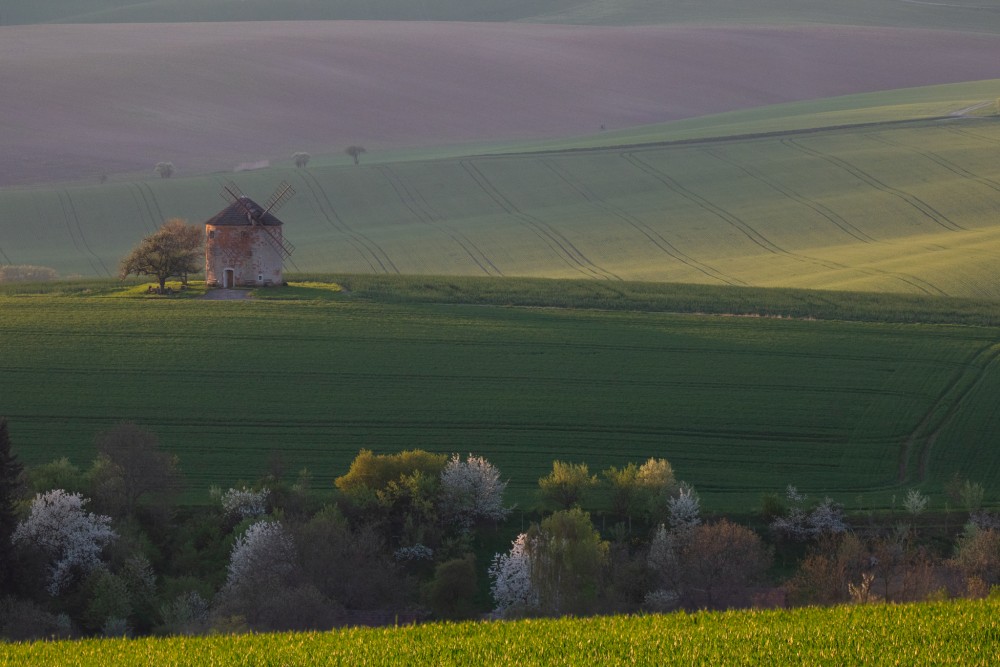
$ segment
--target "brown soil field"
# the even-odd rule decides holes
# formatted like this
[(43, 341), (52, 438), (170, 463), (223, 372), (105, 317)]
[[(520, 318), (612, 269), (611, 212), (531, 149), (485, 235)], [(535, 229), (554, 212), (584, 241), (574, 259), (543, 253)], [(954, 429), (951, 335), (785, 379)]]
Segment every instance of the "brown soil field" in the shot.
[(0, 186), (60, 180), (92, 179), (103, 173), (146, 171), (161, 160), (173, 162), (179, 175), (226, 169), (246, 160), (289, 159), (292, 152), (331, 153), (353, 143), (374, 150), (465, 142), (549, 138), (595, 133), (602, 124), (611, 129), (791, 101), (889, 89), (1000, 77), (1000, 36), (885, 28), (801, 27), (596, 27), (508, 24), (386, 22), (279, 22), (256, 23), (0, 26)]

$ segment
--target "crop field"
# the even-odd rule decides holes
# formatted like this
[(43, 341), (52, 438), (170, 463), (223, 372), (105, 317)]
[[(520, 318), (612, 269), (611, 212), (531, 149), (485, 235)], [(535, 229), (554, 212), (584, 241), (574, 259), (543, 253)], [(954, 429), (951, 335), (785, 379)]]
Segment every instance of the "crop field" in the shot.
[(83, 465), (91, 458), (94, 433), (126, 418), (152, 429), (181, 460), (194, 502), (204, 501), (210, 484), (229, 485), (264, 474), (270, 455), (279, 451), (290, 471), (308, 466), (322, 488), (342, 473), (361, 447), (386, 453), (416, 447), (445, 452), (474, 452), (491, 458), (511, 480), (512, 499), (530, 508), (536, 481), (556, 459), (588, 462), (594, 470), (657, 456), (667, 457), (713, 509), (747, 509), (763, 491), (779, 491), (791, 482), (809, 493), (884, 506), (910, 484), (935, 492), (954, 471), (982, 482), (995, 500), (1000, 480), (1000, 464), (990, 452), (1000, 417), (991, 404), (1000, 388), (1000, 330), (994, 327), (779, 319), (426, 303), (368, 296), (230, 302), (140, 300), (102, 296), (0, 296), (0, 372), (6, 387), (0, 401), (20, 457), (32, 464), (66, 456)]
[[(995, 209), (1000, 190), (1000, 121), (968, 118), (631, 147), (411, 161), (354, 166), (321, 166), (238, 174), (233, 178), (250, 195), (265, 200), (279, 179), (287, 179), (299, 192), (282, 211), (286, 236), (299, 248), (287, 268), (300, 271), (553, 277), (814, 288), (993, 298), (999, 297), (1000, 228)], [(0, 262), (47, 265), (66, 275), (114, 276), (119, 257), (167, 217), (204, 220), (226, 204), (218, 194), (228, 176), (111, 183), (85, 187), (0, 191), (5, 216), (0, 223)]]
[(155, 639), (62, 641), (7, 645), (0, 649), (0, 656), (7, 665), (54, 664), (78, 666), (114, 664), (119, 665), (330, 665), (353, 664), (376, 665), (563, 665), (706, 664), (915, 665), (934, 664), (993, 665), (1000, 629), (996, 617), (1000, 604), (990, 600), (899, 605), (844, 606), (831, 608), (804, 608), (787, 611), (749, 611), (684, 613), (630, 617), (567, 618), (496, 623), (454, 623), (378, 629), (350, 629), (309, 633)]
[(430, 148), (465, 142), (527, 141), (600, 134), (600, 127), (614, 130), (788, 102), (868, 92), (997, 78), (1000, 35), (891, 27), (783, 26), (576, 26), (515, 23), (282, 21), (278, 22), (0, 26), (0, 89), (19, 91), (0, 98), (0, 186), (58, 181), (97, 182), (102, 174), (149, 175), (157, 162), (174, 162), (180, 176), (232, 169), (242, 162), (287, 161), (295, 150), (333, 156), (351, 144), (363, 144), (371, 154), (406, 147)]
[(527, 21), (573, 24), (730, 23), (823, 23), (849, 25), (887, 25), (999, 33), (1000, 11), (994, 0), (929, 2), (889, 0), (843, 0), (833, 3), (820, 0), (756, 0), (751, 8), (736, 0), (677, 0), (651, 3), (646, 0), (617, 0), (606, 2), (587, 0), (422, 0), (418, 3), (407, 0), (285, 0), (280, 3), (262, 0), (50, 0), (43, 3), (32, 0), (8, 0), (0, 18), (7, 24), (47, 22), (102, 22), (300, 20)]

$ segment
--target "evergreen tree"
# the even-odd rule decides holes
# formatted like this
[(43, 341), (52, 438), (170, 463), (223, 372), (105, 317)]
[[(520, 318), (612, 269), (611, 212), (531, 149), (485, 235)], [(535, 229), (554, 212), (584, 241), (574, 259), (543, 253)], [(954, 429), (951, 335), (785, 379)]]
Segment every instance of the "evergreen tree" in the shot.
[(0, 416), (0, 597), (10, 592), (13, 578), (12, 565), (13, 550), (12, 537), (18, 522), (15, 509), (22, 482), (23, 466), (11, 452), (11, 445), (6, 418)]

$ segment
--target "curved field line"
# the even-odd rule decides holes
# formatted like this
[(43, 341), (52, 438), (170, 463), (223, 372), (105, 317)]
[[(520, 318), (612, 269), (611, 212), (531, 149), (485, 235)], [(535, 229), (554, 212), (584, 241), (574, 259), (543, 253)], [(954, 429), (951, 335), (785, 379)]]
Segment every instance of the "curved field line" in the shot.
[(155, 206), (158, 215), (158, 219), (161, 225), (165, 221), (165, 217), (159, 204), (154, 192), (149, 184), (145, 182), (141, 183), (148, 193), (153, 206)]
[(83, 250), (74, 233), (70, 213), (63, 199), (64, 192), (58, 191), (57, 196), (70, 237), (78, 253), (84, 256), (87, 260), (95, 274), (100, 274), (90, 257), (87, 257), (87, 253)]
[(773, 243), (737, 217), (683, 186), (671, 177), (636, 156), (631, 151), (620, 154), (629, 164), (662, 183), (672, 191), (709, 213), (721, 219), (746, 236), (749, 240), (763, 249), (773, 254), (789, 254), (787, 251)]
[(497, 275), (503, 275), (489, 259), (476, 245), (463, 234), (452, 231), (437, 223), (440, 219), (430, 208), (426, 201), (418, 197), (389, 166), (383, 165), (376, 168), (384, 176), (402, 204), (417, 220), (452, 239), (486, 275), (491, 275), (491, 269)]
[(1000, 193), (1000, 182), (972, 173), (961, 166), (936, 153), (919, 149), (909, 145), (871, 134), (864, 135), (874, 141), (913, 152), (936, 164), (946, 170), (964, 179), (975, 181)]
[(914, 195), (888, 185), (865, 171), (842, 159), (805, 146), (792, 139), (782, 139), (782, 144), (804, 153), (823, 160), (849, 173), (856, 178), (879, 191), (897, 198), (914, 208), (936, 224), (949, 231), (964, 230), (962, 226), (955, 223), (924, 201)]
[(698, 271), (711, 278), (730, 285), (747, 285), (747, 283), (735, 277), (729, 276), (714, 268), (701, 262), (680, 250), (654, 229), (637, 217), (632, 215), (626, 211), (602, 200), (593, 194), (583, 183), (571, 176), (569, 172), (563, 168), (558, 166), (551, 160), (543, 159), (540, 162), (565, 183), (576, 191), (592, 206), (619, 219), (635, 229), (668, 256)]
[(598, 278), (621, 280), (620, 276), (606, 270), (592, 262), (582, 253), (563, 235), (536, 217), (522, 212), (502, 193), (498, 190), (471, 160), (463, 160), (459, 163), (484, 193), (509, 215), (520, 221), (531, 229), (558, 256), (570, 267), (585, 275)]
[(162, 218), (158, 223), (156, 214), (154, 213), (151, 205), (142, 187), (139, 183), (133, 183), (134, 186), (138, 194), (141, 199), (150, 219), (151, 228), (156, 231), (163, 222)]
[[(145, 225), (149, 214), (148, 209), (144, 207), (140, 200), (142, 193), (134, 183), (127, 183), (128, 191), (134, 202), (137, 208), (139, 218)], [(156, 230), (155, 221), (150, 217), (149, 223), (153, 232)], [(136, 194), (138, 189), (139, 195)]]
[(802, 196), (793, 190), (763, 175), (759, 171), (737, 161), (719, 154), (716, 150), (702, 148), (701, 152), (735, 167), (751, 178), (763, 183), (785, 197), (801, 205), (811, 209), (826, 219), (846, 234), (858, 241), (865, 243), (877, 242), (877, 240), (856, 227), (834, 211), (820, 203)]
[(354, 231), (344, 222), (331, 202), (325, 190), (316, 177), (306, 170), (298, 171), (301, 180), (312, 193), (321, 213), (330, 225), (337, 231), (345, 235), (348, 241), (358, 252), (374, 272), (378, 272), (374, 263), (378, 264), (382, 273), (399, 272), (388, 256), (381, 247), (365, 235)]
[[(1000, 349), (995, 349), (995, 343), (991, 342), (969, 355), (966, 360), (948, 382), (915, 428), (901, 444), (899, 466), (897, 478), (899, 483), (904, 483), (908, 474), (909, 462), (915, 443), (920, 442), (920, 466), (917, 473), (922, 480), (926, 474), (926, 464), (932, 444), (944, 427), (957, 411), (970, 393), (983, 379), (989, 366), (1000, 356)], [(944, 405), (949, 406), (943, 415), (937, 416)]]
[(843, 270), (852, 268), (840, 264), (788, 251), (769, 240), (737, 216), (716, 205), (685, 187), (668, 175), (631, 153), (622, 153), (623, 157), (632, 164), (659, 181), (678, 194), (718, 217), (740, 231), (756, 244), (774, 254), (780, 254), (800, 262), (818, 265), (829, 270)]
[[(881, 243), (847, 221), (834, 211), (822, 204), (809, 199), (764, 176), (755, 170), (736, 161), (718, 154), (710, 149), (702, 149), (702, 152), (731, 165), (742, 171), (748, 176), (765, 184), (784, 196), (815, 211), (853, 238), (864, 243)], [(908, 274), (889, 271), (849, 266), (834, 262), (829, 262), (832, 267), (856, 271), (868, 276), (887, 276), (900, 281), (926, 294), (936, 294), (947, 297), (947, 293), (926, 280)], [(808, 259), (827, 265), (822, 261), (803, 255)]]
[(918, 476), (921, 481), (926, 479), (928, 465), (932, 448), (942, 430), (948, 424), (964, 403), (966, 399), (985, 379), (989, 367), (995, 363), (1000, 355), (1000, 348), (985, 358), (982, 367), (970, 383), (955, 400), (935, 430), (927, 436), (919, 456)]
[(2, 247), (0, 247), (0, 255), (3, 259), (8, 265), (12, 265), (14, 261), (11, 261), (9, 257), (4, 251)]
[(87, 241), (83, 231), (82, 225), (74, 203), (68, 190), (65, 193), (67, 203), (82, 242), (88, 253), (90, 253), (97, 261), (100, 264), (106, 275), (110, 277), (112, 274), (107, 268), (100, 256), (94, 252)]
[(1000, 144), (1000, 139), (984, 135), (956, 127), (949, 127), (948, 129), (953, 133), (962, 135), (991, 143)]

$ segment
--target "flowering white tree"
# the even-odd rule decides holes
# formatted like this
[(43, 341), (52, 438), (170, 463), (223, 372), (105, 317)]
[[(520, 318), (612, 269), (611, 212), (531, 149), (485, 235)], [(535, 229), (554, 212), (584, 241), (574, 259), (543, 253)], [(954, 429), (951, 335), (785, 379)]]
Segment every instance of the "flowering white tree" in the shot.
[(523, 532), (513, 542), (510, 551), (505, 554), (496, 554), (488, 570), (491, 581), (491, 592), (496, 604), (495, 612), (501, 616), (506, 616), (519, 610), (530, 609), (538, 606), (538, 596), (532, 585), (531, 578), (531, 560), (526, 548), (527, 535)]
[(475, 522), (482, 519), (501, 521), (507, 517), (511, 509), (503, 506), (503, 496), (508, 482), (500, 480), (500, 471), (483, 457), (469, 455), (464, 462), (456, 453), (445, 466), (441, 473), (441, 506), (444, 513), (465, 530), (470, 529)]
[(921, 514), (926, 508), (929, 501), (929, 497), (922, 494), (918, 489), (910, 489), (903, 502), (903, 506), (911, 515), (916, 516)]
[(224, 512), (229, 515), (238, 517), (242, 520), (263, 516), (266, 512), (267, 501), (270, 491), (265, 487), (258, 491), (254, 491), (245, 487), (238, 489), (231, 488), (221, 495), (221, 502)]
[(679, 491), (678, 495), (669, 499), (668, 504), (668, 516), (672, 532), (677, 533), (689, 531), (701, 523), (700, 514), (700, 500), (692, 487), (684, 486)]
[(828, 497), (811, 510), (807, 511), (804, 506), (807, 496), (798, 492), (794, 486), (788, 485), (786, 495), (791, 506), (786, 516), (776, 518), (770, 525), (770, 530), (779, 537), (789, 540), (802, 542), (815, 539), (825, 534), (839, 534), (847, 531), (847, 525), (844, 519), (843, 508)]
[(260, 521), (251, 525), (244, 534), (236, 539), (230, 557), (226, 587), (231, 588), (246, 585), (256, 585), (265, 580), (279, 580), (291, 573), (294, 568), (295, 556), (294, 542), (280, 522)]
[(85, 512), (84, 505), (89, 501), (77, 493), (68, 493), (60, 488), (41, 494), (37, 494), (32, 502), (28, 518), (18, 525), (12, 537), (14, 544), (21, 543), (35, 547), (49, 558), (49, 581), (47, 589), (52, 596), (57, 595), (72, 582), (74, 575), (77, 571), (87, 572), (100, 565), (101, 550), (117, 536), (110, 526), (111, 517)]

